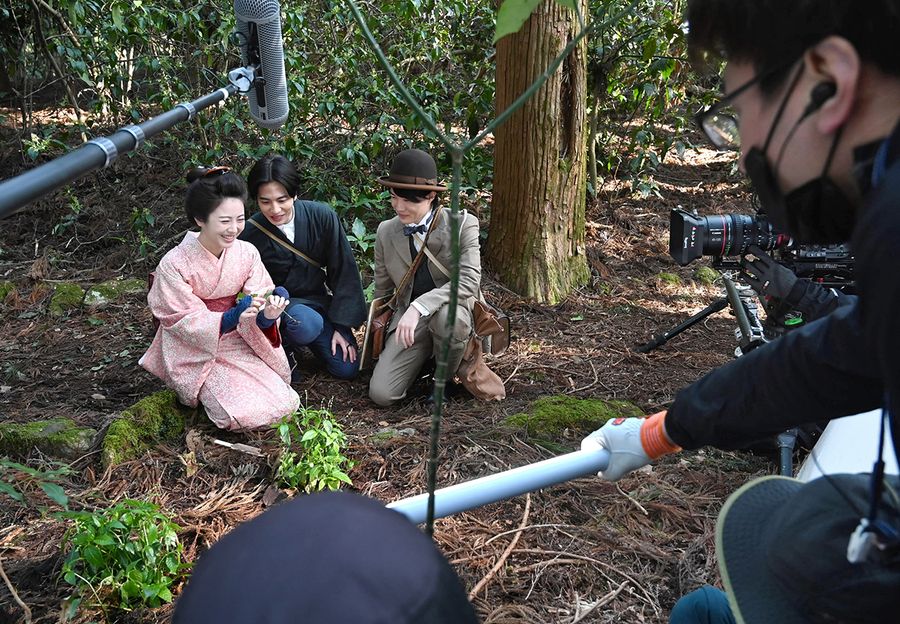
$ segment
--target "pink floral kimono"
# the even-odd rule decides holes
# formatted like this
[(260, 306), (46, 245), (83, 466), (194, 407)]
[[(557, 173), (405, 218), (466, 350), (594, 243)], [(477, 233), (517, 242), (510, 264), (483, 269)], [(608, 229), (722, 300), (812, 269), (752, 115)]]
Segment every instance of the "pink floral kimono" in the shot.
[(252, 318), (242, 318), (236, 330), (220, 335), (221, 314), (235, 305), (237, 293), (260, 294), (273, 290), (273, 283), (253, 245), (240, 240), (224, 250), (218, 258), (202, 246), (194, 232), (188, 232), (180, 244), (168, 252), (159, 263), (148, 297), (149, 307), (160, 324), (150, 348), (139, 361), (140, 365), (163, 380), (168, 387), (176, 391), (180, 401), (193, 407), (201, 402), (212, 421), (220, 428), (235, 430), (259, 428), (275, 422), (298, 408), (299, 396), (289, 385), (290, 371), (276, 326), (264, 333)]

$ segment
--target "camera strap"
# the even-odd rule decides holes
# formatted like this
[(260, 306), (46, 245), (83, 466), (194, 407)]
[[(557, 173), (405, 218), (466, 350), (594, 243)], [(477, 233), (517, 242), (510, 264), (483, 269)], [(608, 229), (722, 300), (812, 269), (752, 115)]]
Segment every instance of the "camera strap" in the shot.
[[(885, 465), (883, 457), (887, 426), (894, 426), (887, 401), (881, 415), (878, 457), (875, 463), (870, 478), (870, 495), (868, 515), (861, 519), (848, 544), (847, 558), (852, 563), (860, 563), (871, 560), (879, 552), (888, 557), (893, 557), (900, 549), (900, 530), (895, 523), (878, 518), (884, 486), (884, 473)], [(895, 509), (894, 516), (898, 515)]]

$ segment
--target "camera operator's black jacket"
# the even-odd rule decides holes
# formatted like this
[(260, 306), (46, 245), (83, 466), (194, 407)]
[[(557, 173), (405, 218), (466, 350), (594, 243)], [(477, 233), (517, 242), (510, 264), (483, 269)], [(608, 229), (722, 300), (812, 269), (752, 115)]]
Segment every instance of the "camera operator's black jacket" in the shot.
[[(710, 445), (722, 448), (737, 448), (777, 434), (792, 427), (872, 410), (887, 405), (895, 419), (900, 412), (900, 125), (891, 135), (887, 169), (877, 188), (871, 190), (856, 223), (852, 243), (858, 299), (837, 308), (834, 312), (759, 348), (718, 369), (679, 392), (665, 419), (666, 432), (675, 443), (687, 449)], [(900, 450), (900, 424), (892, 426), (895, 449)]]
[[(800, 312), (804, 319), (815, 320), (829, 314), (839, 307), (853, 301), (855, 295), (848, 295), (838, 290), (824, 287), (808, 278), (799, 278), (783, 302), (785, 312), (795, 310)], [(773, 315), (777, 317), (783, 315), (777, 313)]]

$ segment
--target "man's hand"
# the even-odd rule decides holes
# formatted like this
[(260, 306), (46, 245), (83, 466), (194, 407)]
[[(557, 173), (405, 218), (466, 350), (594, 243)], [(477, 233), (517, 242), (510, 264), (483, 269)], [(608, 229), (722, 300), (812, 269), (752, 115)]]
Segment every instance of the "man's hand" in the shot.
[(670, 441), (664, 430), (665, 410), (646, 418), (619, 418), (608, 421), (605, 425), (582, 440), (581, 449), (585, 450), (601, 448), (606, 449), (610, 455), (607, 469), (597, 474), (602, 478), (611, 481), (617, 481), (627, 473), (647, 465), (653, 460), (665, 454), (681, 449)]
[(223, 313), (220, 322), (220, 334), (224, 334), (233, 330), (236, 328), (241, 318), (251, 306), (253, 299), (251, 296), (242, 296), (233, 307)]
[(786, 301), (798, 279), (796, 275), (789, 269), (776, 261), (758, 246), (749, 246), (748, 252), (757, 258), (753, 261), (742, 258), (741, 265), (745, 272), (741, 274), (741, 279), (754, 289), (759, 296), (766, 297), (773, 297)]
[(399, 321), (395, 332), (397, 342), (405, 349), (410, 347), (414, 342), (414, 336), (417, 325), (421, 315), (414, 306), (410, 305)]
[(331, 351), (333, 356), (337, 354), (337, 350), (339, 347), (342, 353), (342, 358), (344, 362), (348, 361), (352, 363), (356, 361), (357, 355), (356, 350), (342, 334), (337, 330), (335, 330), (331, 342)]

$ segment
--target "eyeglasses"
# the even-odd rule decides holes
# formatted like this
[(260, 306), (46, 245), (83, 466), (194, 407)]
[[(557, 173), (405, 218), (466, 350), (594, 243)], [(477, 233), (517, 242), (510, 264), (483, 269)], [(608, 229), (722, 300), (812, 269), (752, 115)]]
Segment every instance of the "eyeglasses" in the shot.
[(703, 131), (708, 141), (718, 150), (738, 151), (741, 146), (738, 119), (732, 108), (732, 104), (735, 99), (755, 85), (792, 65), (795, 61), (793, 60), (789, 63), (781, 64), (767, 71), (758, 74), (732, 92), (724, 96), (716, 103), (695, 115), (694, 120), (699, 129)]
[(201, 177), (208, 177), (212, 175), (222, 175), (231, 171), (231, 167), (227, 166), (214, 166), (204, 171)]

